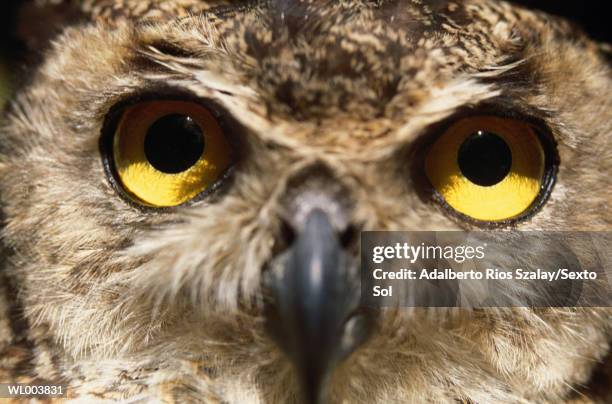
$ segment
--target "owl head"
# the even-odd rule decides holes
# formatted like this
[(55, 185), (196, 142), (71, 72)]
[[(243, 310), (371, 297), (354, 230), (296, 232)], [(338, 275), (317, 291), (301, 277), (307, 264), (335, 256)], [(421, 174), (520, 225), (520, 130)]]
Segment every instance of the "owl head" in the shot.
[(36, 347), (30, 369), (42, 378), (68, 380), (77, 397), (193, 400), (229, 402), (477, 402), (556, 401), (570, 398), (588, 382), (598, 361), (607, 355), (611, 318), (608, 309), (364, 310), (359, 307), (359, 233), (364, 230), (608, 230), (612, 227), (611, 192), (612, 77), (605, 50), (567, 22), (500, 1), (311, 1), (93, 0), (46, 5), (44, 10), (60, 15), (58, 30), (7, 111), (0, 136), (0, 203), (7, 260), (4, 269)]

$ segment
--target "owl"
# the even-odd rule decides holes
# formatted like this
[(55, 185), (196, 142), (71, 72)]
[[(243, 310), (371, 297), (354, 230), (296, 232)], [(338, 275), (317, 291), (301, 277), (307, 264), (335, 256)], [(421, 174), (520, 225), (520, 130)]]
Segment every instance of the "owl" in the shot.
[(0, 383), (66, 384), (68, 399), (77, 402), (333, 403), (579, 403), (610, 402), (612, 319), (609, 308), (384, 308), (369, 311), (360, 306), (359, 239), (365, 230), (608, 231), (612, 228), (612, 147), (612, 82), (609, 46), (595, 42), (567, 21), (498, 0), (363, 0), (323, 1), (85, 0), (38, 2), (32, 7), (52, 25), (48, 36), (31, 39), (44, 50), (5, 112), (0, 133), (0, 197), (2, 257), (0, 264)]

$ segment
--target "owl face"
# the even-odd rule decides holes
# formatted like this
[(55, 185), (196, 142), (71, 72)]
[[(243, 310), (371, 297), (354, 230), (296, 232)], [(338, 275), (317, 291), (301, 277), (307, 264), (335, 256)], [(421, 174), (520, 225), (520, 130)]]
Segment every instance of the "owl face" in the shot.
[(587, 382), (595, 362), (607, 352), (610, 318), (607, 309), (487, 310), (478, 312), (387, 309), (373, 314), (359, 311), (358, 235), (361, 230), (441, 230), (486, 229), (606, 230), (611, 227), (610, 197), (610, 70), (597, 46), (564, 22), (496, 1), (273, 2), (224, 4), (175, 0), (161, 3), (97, 2), (83, 6), (84, 22), (66, 27), (9, 111), (0, 146), (0, 194), (5, 221), (2, 239), (11, 252), (7, 271), (18, 286), (26, 319), (53, 348), (56, 367), (34, 367), (46, 377), (79, 378), (83, 397), (159, 397), (236, 402), (363, 402), (472, 400), (476, 402), (565, 399), (575, 385)]

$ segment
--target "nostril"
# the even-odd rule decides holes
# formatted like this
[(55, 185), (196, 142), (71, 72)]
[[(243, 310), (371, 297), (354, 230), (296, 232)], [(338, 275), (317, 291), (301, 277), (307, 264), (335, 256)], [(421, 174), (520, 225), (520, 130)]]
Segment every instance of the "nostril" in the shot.
[(278, 231), (275, 238), (271, 253), (272, 257), (274, 257), (288, 250), (292, 246), (295, 241), (297, 234), (293, 226), (287, 221), (280, 217)]
[[(289, 221), (282, 217), (279, 219), (279, 225), (278, 236), (276, 240), (274, 251), (275, 254), (284, 251), (292, 246), (296, 240), (299, 229), (296, 229), (294, 225)], [(348, 224), (343, 230), (337, 230), (337, 239), (340, 246), (347, 251), (353, 251), (359, 242), (359, 226), (352, 224)]]
[[(278, 241), (276, 244), (276, 252), (283, 251), (293, 245), (297, 236), (296, 230), (292, 224), (282, 218), (280, 221)], [(343, 230), (337, 233), (338, 241), (341, 246), (346, 250), (352, 250), (354, 246), (358, 243), (359, 233), (358, 226), (353, 225), (349, 225)]]
[(294, 240), (295, 242), (296, 235), (295, 231), (292, 225), (288, 222), (284, 220), (281, 220), (280, 229), (280, 238), (284, 246), (287, 247), (293, 244)]
[(348, 250), (356, 244), (357, 242), (359, 232), (356, 225), (349, 224), (339, 235), (339, 240), (342, 247), (346, 250)]

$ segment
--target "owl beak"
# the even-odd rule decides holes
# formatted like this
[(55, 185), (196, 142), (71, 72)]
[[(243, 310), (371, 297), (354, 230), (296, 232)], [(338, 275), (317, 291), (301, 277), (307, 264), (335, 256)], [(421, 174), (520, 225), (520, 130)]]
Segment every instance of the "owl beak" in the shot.
[(332, 371), (358, 347), (366, 340), (372, 327), (371, 317), (368, 312), (359, 309), (360, 291), (360, 281), (358, 269), (353, 260), (342, 248), (338, 235), (326, 213), (318, 208), (309, 213), (291, 248), (275, 259), (271, 269), (266, 273), (264, 282), (272, 299), (266, 307), (267, 329), (275, 341), (291, 360), (301, 380), (305, 402), (315, 404), (327, 402), (328, 386)]

